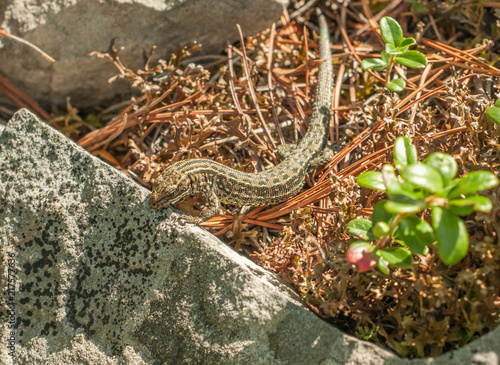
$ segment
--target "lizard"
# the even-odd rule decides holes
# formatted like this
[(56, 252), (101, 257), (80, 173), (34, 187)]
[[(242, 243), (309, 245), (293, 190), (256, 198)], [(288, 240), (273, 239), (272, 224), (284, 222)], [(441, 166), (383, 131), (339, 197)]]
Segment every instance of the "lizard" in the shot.
[(200, 223), (216, 215), (220, 210), (220, 202), (237, 205), (254, 206), (260, 206), (276, 204), (298, 193), (301, 189), (309, 172), (324, 163), (327, 157), (324, 152), (327, 141), (329, 120), (330, 120), (333, 80), (333, 71), (329, 31), (325, 17), (318, 8), (319, 24), (320, 28), (319, 56), (323, 61), (319, 66), (316, 91), (310, 123), (305, 135), (296, 147), (291, 150), (281, 163), (267, 170), (256, 173), (246, 173), (208, 159), (201, 158), (178, 161), (168, 166), (159, 177), (154, 180), (152, 192), (149, 202), (151, 208), (158, 209), (168, 205), (174, 205), (195, 193), (203, 193), (207, 204), (198, 217), (186, 216), (182, 217), (186, 222), (195, 223)]

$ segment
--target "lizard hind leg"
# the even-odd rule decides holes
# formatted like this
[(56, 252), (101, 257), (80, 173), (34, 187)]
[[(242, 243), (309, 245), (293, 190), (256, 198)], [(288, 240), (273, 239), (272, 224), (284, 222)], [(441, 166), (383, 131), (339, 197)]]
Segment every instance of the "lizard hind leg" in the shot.
[(285, 159), (293, 154), (297, 146), (296, 144), (292, 143), (286, 143), (288, 144), (281, 145), (277, 147), (277, 150), (280, 156), (284, 159)]
[(310, 166), (310, 170), (313, 170), (318, 168), (326, 164), (333, 158), (334, 154), (333, 150), (327, 146), (328, 147), (325, 147), (320, 155), (312, 160)]

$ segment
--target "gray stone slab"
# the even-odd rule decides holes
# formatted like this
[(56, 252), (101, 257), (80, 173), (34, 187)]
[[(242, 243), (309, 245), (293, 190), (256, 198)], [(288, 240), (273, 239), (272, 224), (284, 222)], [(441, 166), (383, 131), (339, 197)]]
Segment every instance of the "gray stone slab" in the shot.
[[(178, 225), (170, 218), (171, 208), (154, 211), (147, 206), (149, 191), (87, 152), (24, 109), (14, 115), (0, 137), (0, 218), (2, 309), (0, 324), (0, 364), (328, 364), (404, 364), (409, 363), (374, 345), (346, 335), (308, 310), (295, 293), (275, 276), (234, 251), (202, 228), (192, 225)], [(466, 347), (434, 359), (412, 361), (418, 364), (498, 364), (500, 331), (498, 329)], [(9, 346), (10, 338), (15, 344), (14, 352)], [(15, 289), (8, 288), (9, 278)]]
[(157, 46), (153, 59), (162, 58), (168, 60), (175, 49), (195, 40), (203, 46), (202, 53), (219, 55), (228, 42), (239, 40), (236, 24), (240, 24), (244, 33), (248, 36), (271, 27), (272, 23), (278, 21), (289, 0), (72, 0), (46, 0), (42, 1), (22, 0), (10, 1), (0, 0), (0, 28), (33, 43), (56, 59), (57, 63), (49, 63), (32, 49), (16, 42), (0, 37), (0, 73), (35, 100), (46, 105), (55, 104), (65, 108), (66, 98), (70, 95), (72, 104), (77, 107), (95, 106), (113, 98), (130, 92), (128, 80), (109, 85), (106, 80), (120, 72), (108, 61), (87, 57), (90, 51), (107, 51), (113, 38), (117, 47), (125, 47), (119, 54), (125, 66), (133, 70), (144, 67), (143, 52), (149, 53), (153, 45)]

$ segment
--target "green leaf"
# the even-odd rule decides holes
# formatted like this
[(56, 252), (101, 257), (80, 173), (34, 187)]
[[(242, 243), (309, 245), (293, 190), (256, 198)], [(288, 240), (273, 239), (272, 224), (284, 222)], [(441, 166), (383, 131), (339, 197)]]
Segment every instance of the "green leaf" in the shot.
[(492, 208), (492, 204), (491, 200), (484, 196), (479, 195), (470, 196), (462, 199), (452, 200), (448, 201), (449, 206), (462, 207), (468, 207), (472, 206), (473, 210), (486, 213), (490, 212)]
[(464, 195), (468, 195), (473, 194), (479, 191), (486, 190), (498, 185), (498, 179), (493, 173), (486, 171), (473, 171), (466, 176), (455, 180), (458, 181), (453, 189), (448, 193), (448, 197), (452, 199), (458, 197), (463, 194)]
[(496, 100), (494, 106), (496, 107), (500, 107), (500, 98)]
[(376, 238), (378, 238), (386, 236), (390, 234), (390, 229), (389, 225), (385, 222), (377, 222), (373, 227), (373, 234), (374, 234)]
[(401, 183), (397, 177), (396, 177), (393, 166), (388, 164), (385, 164), (382, 168), (382, 175), (384, 183), (389, 194), (391, 194), (395, 192), (399, 192), (402, 188), (401, 187)]
[(416, 43), (415, 39), (411, 37), (407, 37), (409, 38), (404, 38), (401, 43), (399, 47), (400, 49), (409, 47), (410, 46)]
[(370, 59), (363, 59), (361, 65), (364, 70), (367, 70), (372, 69), (376, 71), (381, 71), (387, 69), (389, 66), (389, 64), (385, 62), (381, 59), (374, 58), (370, 58)]
[(363, 173), (357, 178), (357, 182), (360, 186), (372, 189), (377, 190), (385, 191), (386, 189), (382, 176), (382, 173), (373, 171), (368, 171)]
[(441, 176), (439, 172), (433, 168), (427, 165), (420, 163), (407, 166), (400, 171), (401, 175), (405, 181), (434, 193), (442, 192), (443, 186), (443, 181)]
[(403, 34), (402, 30), (400, 26), (396, 20), (390, 17), (383, 17), (380, 21), (380, 26), (381, 34), (386, 44), (391, 44), (396, 47), (400, 46), (403, 39)]
[(467, 252), (469, 242), (467, 230), (463, 221), (447, 209), (439, 207), (432, 207), (432, 224), (436, 234), (438, 250), (440, 258), (447, 266), (458, 262), (464, 258)]
[(419, 199), (423, 197), (423, 191), (420, 189), (416, 190), (414, 186), (408, 182), (402, 181), (395, 175), (394, 168), (392, 165), (387, 164), (382, 167), (382, 174), (384, 182), (386, 186), (386, 190), (389, 196), (391, 196), (394, 194), (401, 194), (405, 195), (414, 199)]
[[(486, 110), (486, 114), (491, 120), (497, 124), (500, 124), (500, 107), (496, 106), (495, 107), (487, 108)], [(500, 99), (497, 100), (497, 101), (498, 102)]]
[(426, 4), (420, 3), (415, 3), (412, 7), (412, 11), (416, 13), (420, 13), (428, 11), (425, 5)]
[(386, 49), (385, 47), (386, 53), (386, 54), (391, 55), (396, 55), (404, 53), (404, 51), (400, 49), (401, 48), (395, 46), (391, 44), (386, 44)]
[(386, 87), (390, 90), (394, 92), (399, 92), (403, 91), (406, 85), (406, 83), (403, 79), (397, 78), (395, 79), (394, 79), (390, 82), (386, 84)]
[(372, 232), (371, 233), (372, 223), (370, 220), (361, 218), (355, 219), (350, 221), (347, 225), (346, 229), (347, 233), (353, 236), (366, 240), (375, 238)]
[(406, 51), (402, 54), (395, 57), (395, 61), (403, 65), (413, 68), (419, 68), (427, 66), (428, 61), (427, 60), (425, 56), (421, 53), (417, 51), (411, 50), (413, 51)]
[(445, 186), (456, 176), (457, 170), (457, 164), (455, 160), (449, 155), (437, 152), (432, 154), (423, 161), (423, 163), (433, 168), (439, 172), (443, 180)]
[(411, 198), (411, 197), (401, 194), (395, 194), (391, 196), (391, 200), (387, 201), (384, 206), (386, 210), (390, 213), (399, 214), (409, 214), (416, 213), (426, 208), (425, 202), (421, 200)]
[(456, 178), (452, 180), (448, 182), (448, 183), (445, 187), (440, 195), (442, 196), (440, 197), (448, 197), (450, 191), (459, 183), (459, 179), (457, 178)]
[(390, 224), (395, 216), (395, 215), (390, 213), (386, 211), (385, 206), (387, 200), (380, 200), (375, 206), (372, 215), (372, 224), (375, 225), (380, 222), (384, 222), (388, 224)]
[(399, 170), (409, 165), (416, 164), (418, 161), (418, 157), (416, 147), (411, 143), (411, 139), (407, 137), (398, 137), (395, 142), (393, 150), (395, 166)]
[(391, 61), (391, 57), (393, 56), (387, 54), (385, 50), (386, 49), (382, 50), (381, 55), (381, 59), (386, 63), (389, 65)]
[[(393, 239), (393, 241), (400, 244), (401, 246), (406, 247), (406, 245), (405, 241), (400, 240), (396, 239)], [(428, 255), (429, 253), (429, 246), (425, 246), (424, 249), (424, 253), (423, 251), (422, 255)], [(396, 229), (396, 231), (397, 233), (399, 229)]]
[(425, 254), (426, 246), (431, 244), (436, 240), (431, 226), (425, 221), (413, 215), (404, 218), (398, 221), (398, 238), (400, 238), (404, 241), (406, 246), (413, 252), (419, 254)]
[[(425, 246), (423, 247), (423, 251), (422, 255), (428, 255), (429, 253), (429, 246)], [(406, 247), (406, 243), (404, 241), (400, 240), (398, 240), (394, 239), (394, 242), (399, 243), (401, 245)]]
[(377, 255), (385, 259), (390, 264), (397, 267), (402, 268), (411, 268), (413, 264), (413, 258), (411, 253), (408, 249), (401, 247), (389, 247), (377, 251)]
[(377, 266), (382, 273), (386, 275), (390, 275), (390, 271), (389, 266), (388, 268), (389, 263), (387, 260), (382, 257), (379, 257), (377, 264)]
[(447, 207), (449, 211), (457, 216), (467, 216), (473, 213), (474, 211), (474, 207), (473, 205), (459, 206), (454, 205), (450, 205)]

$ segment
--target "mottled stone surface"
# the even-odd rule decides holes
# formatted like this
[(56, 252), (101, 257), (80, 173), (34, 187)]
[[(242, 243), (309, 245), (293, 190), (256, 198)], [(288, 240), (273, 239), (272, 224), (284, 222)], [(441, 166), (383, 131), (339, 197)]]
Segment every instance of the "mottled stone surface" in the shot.
[[(498, 365), (500, 333), (498, 329), (460, 350), (446, 354), (436, 359), (405, 361), (374, 345), (347, 336), (306, 309), (294, 292), (276, 277), (235, 252), (203, 229), (192, 225), (179, 226), (170, 218), (171, 208), (153, 212), (147, 205), (149, 192), (121, 173), (92, 156), (25, 110), (21, 110), (11, 120), (0, 137), (0, 231), (1, 275), (0, 364), (277, 364), (365, 364), (448, 363)], [(11, 262), (16, 274), (11, 299), (7, 287)], [(13, 335), (15, 344), (14, 358), (10, 355), (9, 340)], [(17, 327), (9, 330), (10, 317)]]
[(202, 53), (218, 55), (226, 46), (227, 41), (233, 42), (239, 39), (236, 24), (240, 24), (245, 35), (254, 34), (271, 27), (272, 23), (278, 21), (288, 0), (93, 0), (46, 0), (42, 1), (22, 0), (10, 1), (0, 0), (0, 29), (21, 37), (33, 43), (56, 59), (57, 63), (50, 63), (43, 59), (32, 49), (16, 42), (0, 37), (0, 73), (35, 100), (45, 105), (55, 104), (65, 107), (67, 95), (71, 97), (72, 104), (78, 107), (93, 106), (129, 92), (128, 81), (123, 81), (113, 85), (108, 84), (107, 80), (118, 73), (116, 68), (109, 62), (86, 56), (91, 51), (107, 51), (111, 40), (115, 38), (115, 45), (125, 47), (119, 56), (128, 68), (135, 70), (144, 66), (143, 52), (149, 53), (153, 45), (157, 46), (154, 59), (161, 58), (168, 60), (176, 48), (197, 40), (203, 47)]

